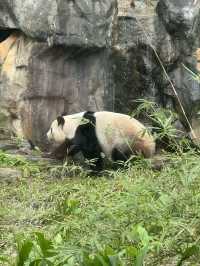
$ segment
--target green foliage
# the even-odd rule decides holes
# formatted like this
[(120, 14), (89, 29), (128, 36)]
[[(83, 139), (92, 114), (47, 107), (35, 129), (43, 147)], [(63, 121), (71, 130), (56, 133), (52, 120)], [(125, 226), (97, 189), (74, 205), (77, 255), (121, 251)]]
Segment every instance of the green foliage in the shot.
[(49, 167), (49, 172), (51, 173), (47, 173), (53, 178), (61, 178), (61, 179), (66, 177), (72, 176), (72, 177), (77, 175), (78, 176), (83, 178), (87, 176), (87, 171), (84, 171), (84, 170), (80, 165), (76, 164), (73, 162), (65, 161), (64, 164), (56, 165), (52, 165), (54, 166)]
[(63, 199), (58, 201), (57, 205), (57, 209), (56, 207), (58, 214), (61, 214), (59, 215), (64, 216), (68, 214), (71, 214), (78, 209), (79, 203), (79, 201), (75, 199), (71, 198), (72, 199), (68, 198), (67, 199)]
[(17, 248), (18, 252), (16, 260), (16, 265), (19, 266), (24, 266), (24, 265), (28, 258), (31, 251), (33, 245), (32, 241), (28, 240), (23, 240), (25, 241), (19, 242), (18, 240), (17, 245), (18, 243)]
[(42, 168), (42, 164), (40, 167), (38, 163), (31, 163), (27, 160), (25, 159), (21, 156), (15, 156), (7, 154), (4, 152), (0, 150), (0, 167), (15, 167), (21, 169), (23, 173), (23, 177), (28, 177), (32, 175), (32, 176), (39, 175)]
[(159, 106), (155, 103), (144, 99), (140, 99), (136, 101), (139, 105), (133, 113), (132, 115), (137, 117), (137, 116), (141, 115), (147, 119), (149, 120), (152, 125), (151, 131), (152, 129), (154, 137), (158, 144), (160, 144), (166, 148), (170, 148), (171, 150), (175, 150), (180, 151), (187, 146), (190, 148), (189, 145), (189, 141), (188, 141), (183, 137), (179, 137), (178, 139), (178, 135), (183, 135), (183, 132), (180, 131), (175, 128), (174, 124), (177, 119), (177, 114), (176, 114), (170, 110), (167, 110)]
[(181, 258), (179, 262), (178, 261), (177, 266), (179, 266), (183, 265), (184, 261), (188, 260), (190, 257), (195, 256), (199, 258), (200, 260), (200, 247), (197, 245), (193, 245), (188, 247), (184, 250), (185, 251), (181, 253)]
[(92, 266), (124, 266), (124, 259), (128, 259), (132, 260), (132, 266), (142, 266), (149, 247), (149, 237), (145, 229), (140, 225), (139, 225), (132, 228), (131, 232), (126, 232), (123, 237), (128, 239), (129, 245), (124, 245), (122, 251), (115, 251), (112, 247), (108, 246), (101, 247), (97, 246), (95, 252), (91, 252), (90, 250), (86, 249), (78, 249), (74, 247), (70, 249), (66, 246), (61, 234), (57, 234), (55, 238), (51, 240), (47, 239), (43, 233), (39, 232), (33, 233), (31, 239), (30, 238), (23, 240), (17, 240), (17, 251), (16, 264), (17, 266), (30, 265), (53, 265), (57, 266), (62, 265), (69, 265)]
[[(200, 185), (200, 157), (192, 150), (186, 153), (176, 154), (166, 154), (171, 162), (163, 168), (162, 172), (153, 171), (150, 163), (147, 159), (135, 158), (134, 163), (130, 160), (123, 169), (105, 172), (105, 175), (97, 178), (86, 176), (77, 177), (77, 169), (70, 171), (70, 166), (66, 164), (67, 170), (62, 172), (62, 178), (57, 178), (62, 168), (58, 166), (56, 178), (51, 177), (53, 166), (44, 168), (37, 167), (41, 173), (31, 178), (27, 178), (16, 184), (1, 184), (0, 211), (0, 241), (1, 255), (0, 260), (4, 266), (9, 265), (74, 265), (128, 265), (138, 266), (147, 265), (166, 265), (165, 261), (172, 265), (183, 265), (187, 262), (197, 266), (199, 261), (200, 235), (199, 225), (200, 199), (199, 189)], [(18, 167), (32, 167), (32, 163), (14, 158), (1, 153), (1, 162)], [(72, 164), (72, 169), (76, 167)]]
[(183, 67), (190, 73), (192, 79), (195, 80), (200, 83), (200, 74), (199, 73), (195, 73), (185, 65), (183, 63)]

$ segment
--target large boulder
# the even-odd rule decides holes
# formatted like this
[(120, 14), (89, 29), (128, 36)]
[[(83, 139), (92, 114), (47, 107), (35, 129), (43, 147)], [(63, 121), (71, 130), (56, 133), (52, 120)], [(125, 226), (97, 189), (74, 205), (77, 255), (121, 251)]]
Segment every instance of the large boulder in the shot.
[[(7, 29), (0, 31), (1, 40), (0, 47), (1, 72), (0, 99), (0, 108), (4, 113), (9, 114), (11, 118), (8, 122), (10, 127), (20, 136), (22, 131), (24, 136), (35, 144), (45, 147), (46, 142), (46, 138), (45, 134), (51, 121), (59, 114), (63, 112), (71, 113), (87, 109), (92, 110), (108, 109), (111, 104), (110, 89), (112, 85), (110, 81), (110, 48), (106, 49), (111, 43), (111, 27), (113, 18), (116, 11), (116, 2), (113, 0), (95, 1), (91, 0), (87, 1), (38, 1), (34, 2), (29, 0), (24, 1), (0, 1), (0, 28)], [(13, 32), (13, 28), (18, 29)], [(9, 28), (11, 29), (9, 37)]]
[(36, 1), (30, 0), (6, 0), (4, 1), (0, 1), (0, 27), (5, 28), (18, 29), (25, 33), (28, 36), (34, 39), (47, 42), (50, 46), (58, 45), (71, 46), (85, 48), (93, 47), (98, 48), (104, 47), (111, 42), (110, 34), (113, 17), (116, 10), (116, 0), (68, 0), (70, 1), (60, 0), (55, 1), (49, 0), (40, 0)]
[[(200, 87), (197, 79), (192, 79), (190, 70), (197, 74), (198, 67), (200, 18), (198, 1), (192, 0), (165, 0), (155, 1), (111, 0), (60, 0), (56, 1), (44, 0), (5, 0), (0, 2), (0, 113), (4, 126), (9, 127), (18, 135), (22, 135), (36, 144), (43, 148), (47, 147), (45, 134), (52, 120), (61, 112), (70, 113), (86, 110), (99, 110), (106, 109), (128, 113), (136, 107), (135, 100), (139, 98), (151, 99), (160, 105), (172, 109), (179, 113), (180, 120), (188, 131), (189, 130), (187, 122), (183, 114), (169, 79), (172, 81), (188, 118), (197, 131), (200, 126), (198, 118), (200, 97)], [(168, 73), (167, 77), (163, 69)]]

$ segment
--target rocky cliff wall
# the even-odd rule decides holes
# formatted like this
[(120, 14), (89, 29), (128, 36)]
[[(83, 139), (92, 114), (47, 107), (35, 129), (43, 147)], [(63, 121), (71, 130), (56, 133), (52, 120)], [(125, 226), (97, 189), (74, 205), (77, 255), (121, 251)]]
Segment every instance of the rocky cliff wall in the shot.
[(184, 122), (177, 100), (170, 85), (156, 56), (158, 55), (174, 84), (188, 116), (197, 132), (199, 127), (198, 114), (200, 110), (200, 87), (198, 81), (193, 79), (184, 66), (186, 66), (194, 72), (198, 71), (199, 54), (200, 4), (197, 0), (169, 0), (151, 1), (113, 0), (60, 0), (56, 1), (46, 0), (5, 0), (0, 2), (0, 120), (19, 135), (23, 135), (42, 147), (46, 147), (46, 140), (45, 133), (51, 121), (59, 114), (63, 112), (70, 113), (86, 110), (100, 110), (104, 109), (125, 112), (133, 110), (135, 106), (134, 100), (140, 98), (150, 99), (165, 107), (177, 111), (183, 124)]

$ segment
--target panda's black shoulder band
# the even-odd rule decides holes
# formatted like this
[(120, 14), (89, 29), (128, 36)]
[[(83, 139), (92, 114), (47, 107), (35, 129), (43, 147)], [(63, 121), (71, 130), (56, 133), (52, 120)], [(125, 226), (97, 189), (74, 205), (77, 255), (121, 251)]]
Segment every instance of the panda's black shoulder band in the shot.
[(94, 125), (96, 124), (96, 119), (94, 115), (94, 112), (90, 111), (86, 111), (83, 116), (83, 118), (87, 119), (88, 120)]
[(86, 111), (83, 116), (83, 117), (87, 118), (89, 116), (94, 116), (94, 112), (90, 111)]

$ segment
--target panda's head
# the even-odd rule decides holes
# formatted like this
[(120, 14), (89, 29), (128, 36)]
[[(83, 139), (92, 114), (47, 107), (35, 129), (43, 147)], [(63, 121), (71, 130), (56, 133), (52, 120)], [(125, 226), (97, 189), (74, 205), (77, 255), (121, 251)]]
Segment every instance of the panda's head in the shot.
[(56, 120), (53, 121), (47, 133), (47, 137), (49, 141), (54, 143), (57, 144), (61, 144), (65, 142), (65, 140), (70, 140), (74, 138), (77, 128), (80, 124), (81, 118), (82, 120), (83, 113), (77, 113), (79, 114), (63, 116), (58, 116)]
[(58, 117), (57, 118), (57, 119), (53, 121), (50, 127), (50, 128), (47, 133), (47, 137), (50, 142), (61, 143), (63, 143), (65, 140), (66, 139), (65, 134), (63, 130), (64, 124), (65, 124), (65, 120), (64, 117), (60, 116)]

